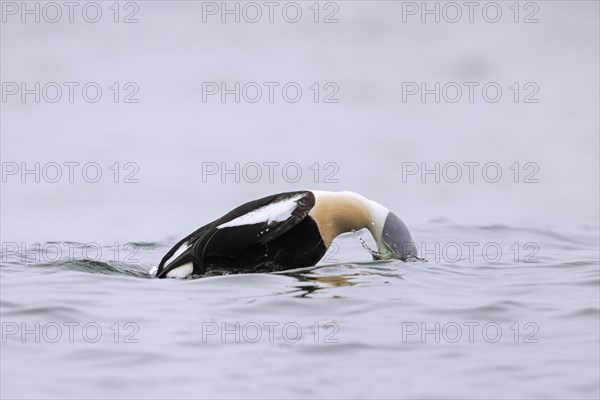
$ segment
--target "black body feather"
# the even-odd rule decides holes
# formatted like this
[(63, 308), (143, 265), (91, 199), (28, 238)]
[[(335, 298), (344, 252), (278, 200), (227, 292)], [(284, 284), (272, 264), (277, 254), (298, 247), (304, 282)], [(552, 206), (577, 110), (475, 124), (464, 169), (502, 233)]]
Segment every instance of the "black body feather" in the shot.
[[(307, 191), (299, 191), (275, 194), (243, 204), (220, 218), (200, 228), (177, 243), (162, 259), (156, 277), (165, 278), (168, 271), (192, 261), (194, 274), (204, 274), (218, 271), (223, 273), (232, 272), (245, 272), (274, 271), (304, 267), (316, 264), (325, 253), (326, 249), (316, 224), (308, 214), (315, 204), (314, 193)], [(253, 224), (219, 228), (219, 226), (267, 205), (287, 199), (301, 195), (290, 217), (283, 221), (262, 222)], [(189, 248), (165, 266), (166, 261), (170, 259), (181, 246), (187, 242)]]

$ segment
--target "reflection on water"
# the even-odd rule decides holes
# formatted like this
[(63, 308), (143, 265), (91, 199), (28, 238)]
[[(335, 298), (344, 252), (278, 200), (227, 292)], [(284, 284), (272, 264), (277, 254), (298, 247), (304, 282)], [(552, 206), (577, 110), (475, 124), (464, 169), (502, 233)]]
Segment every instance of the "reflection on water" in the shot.
[(360, 274), (356, 273), (350, 274), (328, 275), (320, 275), (318, 269), (314, 269), (309, 272), (300, 273), (285, 273), (284, 275), (296, 278), (301, 284), (296, 286), (301, 292), (297, 297), (307, 297), (315, 291), (324, 289), (328, 287), (351, 286), (358, 284), (359, 283), (353, 279)]
[(279, 273), (282, 275), (293, 277), (302, 284), (295, 286), (303, 292), (298, 297), (306, 297), (314, 292), (334, 287), (352, 286), (360, 284), (369, 284), (369, 276), (378, 277), (386, 277), (398, 279), (402, 279), (402, 275), (399, 271), (404, 263), (399, 261), (372, 261), (374, 262), (354, 263), (345, 263), (336, 265), (315, 267), (299, 270)]

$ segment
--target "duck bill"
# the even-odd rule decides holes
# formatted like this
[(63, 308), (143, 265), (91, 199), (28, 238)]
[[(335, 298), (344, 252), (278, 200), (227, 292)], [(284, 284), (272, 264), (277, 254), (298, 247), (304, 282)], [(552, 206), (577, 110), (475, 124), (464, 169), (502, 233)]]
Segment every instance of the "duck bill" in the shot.
[(381, 239), (382, 240), (386, 251), (382, 253), (383, 259), (389, 259), (396, 258), (404, 261), (410, 258), (418, 258), (417, 246), (414, 242), (408, 229), (401, 219), (391, 212), (390, 212), (385, 221)]

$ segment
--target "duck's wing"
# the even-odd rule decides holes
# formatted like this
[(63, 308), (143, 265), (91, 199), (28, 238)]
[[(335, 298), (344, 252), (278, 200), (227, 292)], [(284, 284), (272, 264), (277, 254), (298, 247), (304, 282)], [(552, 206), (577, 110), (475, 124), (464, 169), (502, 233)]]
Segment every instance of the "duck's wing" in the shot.
[(315, 205), (315, 198), (313, 193), (309, 191), (299, 191), (278, 194), (270, 197), (269, 201), (259, 203), (248, 207), (242, 206), (228, 214), (217, 222), (204, 243), (202, 250), (203, 257), (212, 256), (234, 257), (247, 247), (257, 244), (266, 244), (286, 233), (304, 219)]
[(234, 257), (246, 248), (255, 244), (266, 244), (290, 230), (306, 217), (315, 204), (315, 198), (313, 193), (309, 191), (297, 191), (272, 195), (246, 203), (236, 208), (222, 217), (200, 228), (178, 242), (161, 260), (156, 277), (162, 277), (170, 270), (189, 262), (201, 263), (208, 256)]

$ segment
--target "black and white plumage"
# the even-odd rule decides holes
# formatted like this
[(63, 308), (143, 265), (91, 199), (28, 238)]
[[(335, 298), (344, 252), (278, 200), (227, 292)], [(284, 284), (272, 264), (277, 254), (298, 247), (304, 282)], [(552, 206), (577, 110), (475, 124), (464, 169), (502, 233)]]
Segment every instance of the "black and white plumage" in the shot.
[(275, 194), (243, 204), (220, 218), (200, 228), (177, 243), (161, 260), (156, 274), (157, 278), (174, 277), (183, 277), (215, 271), (228, 272), (256, 272), (285, 270), (315, 265), (324, 255), (335, 237), (344, 232), (357, 231), (364, 228), (368, 229), (375, 239), (378, 249), (377, 258), (382, 259), (417, 257), (417, 251), (410, 234), (404, 223), (385, 207), (358, 194), (351, 192), (332, 192), (307, 190)]

